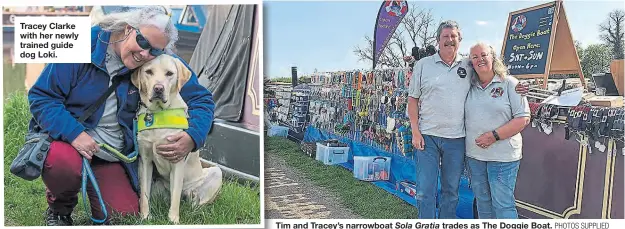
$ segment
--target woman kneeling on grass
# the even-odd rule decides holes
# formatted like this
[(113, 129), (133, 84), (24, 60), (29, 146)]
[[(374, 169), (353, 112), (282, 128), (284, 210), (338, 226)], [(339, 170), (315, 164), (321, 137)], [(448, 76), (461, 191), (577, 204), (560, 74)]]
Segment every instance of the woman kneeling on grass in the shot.
[(508, 75), (507, 69), (502, 60), (497, 58), (495, 52), (490, 45), (479, 43), (471, 47), (470, 55), (471, 63), (475, 72), (470, 91), (465, 104), (466, 152), (467, 162), (471, 178), (471, 186), (477, 200), (477, 209), (479, 218), (518, 218), (515, 202), (514, 193), (517, 175), (522, 154), (522, 137), (520, 133), (529, 122), (530, 111), (527, 99), (514, 91), (519, 81)]
[[(78, 196), (81, 186), (82, 157), (90, 160), (91, 166), (98, 183), (108, 215), (104, 223), (109, 223), (112, 212), (123, 215), (134, 214), (139, 212), (138, 179), (138, 159), (131, 163), (125, 163), (107, 152), (100, 149), (98, 143), (105, 143), (126, 155), (134, 152), (133, 120), (139, 104), (139, 94), (136, 87), (130, 81), (130, 77), (134, 70), (159, 55), (166, 54), (173, 55), (172, 48), (177, 39), (177, 32), (165, 7), (145, 7), (131, 12), (111, 14), (105, 17), (91, 29), (91, 63), (57, 64), (48, 64), (29, 92), (28, 97), (33, 118), (29, 125), (30, 131), (43, 131), (48, 133), (53, 139), (42, 173), (42, 179), (46, 187), (46, 196), (49, 208), (46, 212), (46, 225), (73, 225), (71, 214), (78, 201)], [(211, 127), (214, 113), (214, 105), (211, 92), (199, 84), (194, 72), (190, 79), (181, 90), (181, 95), (189, 107), (189, 128), (185, 131), (170, 137), (170, 143), (157, 147), (163, 157), (173, 162), (180, 161), (190, 152), (202, 147)], [(88, 107), (107, 91), (108, 87), (116, 80), (120, 80), (120, 84), (102, 105), (84, 122), (77, 122)], [(104, 215), (95, 191), (89, 182), (88, 190), (92, 217), (96, 219), (103, 219)]]

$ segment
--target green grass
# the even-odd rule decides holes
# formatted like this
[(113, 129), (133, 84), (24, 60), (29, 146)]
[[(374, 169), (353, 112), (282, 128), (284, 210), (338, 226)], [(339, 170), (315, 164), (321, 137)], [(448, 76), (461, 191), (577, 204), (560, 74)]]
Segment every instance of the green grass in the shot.
[[(47, 207), (45, 196), (45, 187), (41, 179), (27, 181), (15, 176), (9, 172), (10, 165), (16, 154), (24, 142), (24, 136), (27, 130), (28, 121), (31, 116), (29, 111), (26, 97), (23, 92), (13, 94), (6, 99), (4, 105), (4, 147), (5, 207), (5, 226), (32, 226), (45, 225), (43, 213)], [(193, 224), (199, 225), (216, 224), (260, 224), (260, 190), (258, 186), (248, 183), (242, 185), (233, 180), (227, 180), (223, 184), (221, 192), (213, 204), (193, 208), (190, 202), (182, 200), (180, 212), (180, 224), (186, 225)], [(132, 225), (138, 224), (153, 225), (166, 225), (171, 224), (168, 219), (169, 197), (165, 195), (151, 199), (151, 216), (149, 220), (143, 221), (137, 216), (122, 217), (113, 215), (113, 224)], [(79, 194), (79, 202), (73, 213), (73, 217), (76, 225), (91, 225), (91, 221), (83, 207), (82, 199)]]
[(368, 182), (362, 181), (355, 179), (350, 171), (338, 166), (328, 166), (307, 156), (302, 153), (298, 144), (284, 138), (276, 137), (265, 137), (265, 152), (283, 158), (290, 167), (294, 168), (315, 184), (319, 186), (324, 187), (336, 195), (342, 205), (348, 208), (354, 213), (364, 218), (371, 219), (414, 219), (417, 215), (417, 209), (413, 206), (408, 204), (399, 198)]

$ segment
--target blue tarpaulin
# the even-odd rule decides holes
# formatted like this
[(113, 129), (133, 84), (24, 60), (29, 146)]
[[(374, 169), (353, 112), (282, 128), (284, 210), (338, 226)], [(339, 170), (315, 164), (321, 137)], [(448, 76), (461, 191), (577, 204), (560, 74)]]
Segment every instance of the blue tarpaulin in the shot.
[[(399, 154), (393, 154), (362, 143), (351, 139), (327, 133), (312, 126), (307, 126), (303, 141), (306, 142), (316, 142), (331, 139), (337, 139), (351, 147), (347, 163), (337, 164), (351, 171), (353, 170), (353, 156), (378, 156), (391, 157), (390, 181), (381, 181), (369, 182), (383, 189), (416, 207), (416, 200), (412, 197), (397, 190), (395, 185), (397, 181), (408, 181), (415, 182), (416, 178), (415, 163), (412, 159)], [(469, 179), (464, 175), (461, 180), (459, 191), (459, 202), (456, 213), (458, 218), (469, 219), (473, 219), (473, 201), (474, 197), (472, 191), (469, 186)], [(440, 183), (438, 184), (439, 195), (440, 197)]]

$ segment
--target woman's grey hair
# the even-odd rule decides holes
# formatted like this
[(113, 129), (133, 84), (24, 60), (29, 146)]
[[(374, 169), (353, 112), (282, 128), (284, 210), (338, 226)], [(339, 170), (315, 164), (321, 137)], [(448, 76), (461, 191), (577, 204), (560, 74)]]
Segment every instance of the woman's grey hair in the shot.
[(457, 22), (452, 20), (448, 20), (440, 23), (438, 28), (437, 31), (436, 41), (439, 42), (440, 40), (440, 36), (442, 32), (443, 29), (446, 28), (457, 29), (459, 37), (459, 41), (462, 41), (462, 37), (460, 28)]
[(164, 6), (147, 6), (125, 12), (117, 12), (104, 16), (99, 22), (95, 23), (100, 26), (103, 30), (113, 32), (123, 32), (126, 28), (127, 24), (134, 28), (138, 28), (141, 26), (153, 26), (161, 30), (168, 39), (169, 41), (164, 50), (169, 54), (173, 54), (174, 47), (178, 39), (178, 31), (171, 21), (170, 13)]
[[(501, 57), (498, 57), (494, 50), (492, 46), (487, 44), (483, 42), (477, 42), (475, 45), (471, 46), (470, 50), (472, 50), (477, 47), (479, 46), (486, 47), (489, 49), (489, 55), (492, 57), (493, 61), (492, 65), (492, 69), (494, 73), (502, 78), (506, 78), (509, 74), (507, 66), (504, 63)], [(470, 55), (469, 58), (473, 58)], [(472, 62), (468, 62), (471, 64), (472, 66)]]

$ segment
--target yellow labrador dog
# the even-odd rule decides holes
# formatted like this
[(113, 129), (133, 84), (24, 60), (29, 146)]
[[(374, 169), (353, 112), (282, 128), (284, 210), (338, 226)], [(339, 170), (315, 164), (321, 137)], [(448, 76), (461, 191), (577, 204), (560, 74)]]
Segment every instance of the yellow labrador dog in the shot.
[(168, 216), (171, 222), (179, 224), (179, 214), (180, 200), (183, 195), (193, 201), (193, 205), (201, 205), (213, 202), (221, 187), (222, 181), (222, 173), (218, 167), (203, 168), (198, 152), (192, 152), (184, 159), (175, 164), (158, 154), (156, 146), (169, 143), (166, 138), (182, 131), (188, 126), (187, 105), (179, 93), (183, 85), (190, 79), (191, 73), (179, 59), (168, 55), (162, 55), (143, 65), (133, 73), (131, 81), (139, 89), (141, 105), (137, 113), (138, 125), (138, 131), (137, 138), (139, 154), (140, 211), (144, 219), (149, 218), (149, 201), (152, 185), (152, 176), (154, 165), (160, 177), (160, 181), (170, 193), (171, 203)]

